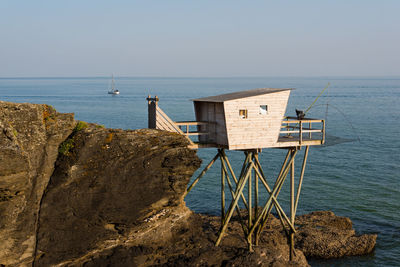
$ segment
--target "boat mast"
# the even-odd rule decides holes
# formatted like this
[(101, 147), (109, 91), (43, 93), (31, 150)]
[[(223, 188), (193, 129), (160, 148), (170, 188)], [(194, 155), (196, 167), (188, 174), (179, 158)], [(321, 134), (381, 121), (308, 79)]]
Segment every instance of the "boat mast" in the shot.
[(113, 73), (112, 75), (112, 86), (111, 91), (114, 92), (114, 82)]

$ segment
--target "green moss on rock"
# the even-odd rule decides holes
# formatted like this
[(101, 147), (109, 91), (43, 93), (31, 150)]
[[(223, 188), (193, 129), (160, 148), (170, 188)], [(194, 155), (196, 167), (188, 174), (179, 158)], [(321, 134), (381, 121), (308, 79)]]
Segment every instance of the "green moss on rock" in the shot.
[(80, 131), (88, 127), (88, 124), (87, 123), (83, 121), (79, 121), (76, 125), (73, 131), (76, 132)]
[(63, 155), (68, 156), (71, 150), (74, 148), (75, 144), (74, 140), (73, 138), (69, 138), (63, 142), (59, 147), (58, 153), (63, 154)]

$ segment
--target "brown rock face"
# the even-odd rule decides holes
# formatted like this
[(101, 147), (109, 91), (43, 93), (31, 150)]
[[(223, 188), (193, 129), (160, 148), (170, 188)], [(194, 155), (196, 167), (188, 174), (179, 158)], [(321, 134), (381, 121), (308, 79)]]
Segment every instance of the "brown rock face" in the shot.
[(364, 255), (372, 252), (375, 246), (377, 235), (368, 234), (360, 235), (356, 235), (355, 231), (352, 227), (352, 223), (350, 218), (335, 216), (333, 212), (327, 211), (318, 211), (306, 215), (298, 216), (296, 219), (296, 224), (299, 225), (299, 230), (297, 236), (297, 240), (296, 247), (301, 250), (307, 257), (326, 258), (337, 258), (347, 256)]
[[(234, 217), (222, 242), (217, 248), (214, 244), (220, 224), (220, 218), (218, 217), (182, 212), (179, 215), (171, 211), (137, 228), (125, 242), (113, 247), (107, 248), (85, 257), (67, 263), (72, 265), (97, 266), (250, 266), (309, 266), (303, 253), (297, 249), (295, 261), (289, 261), (289, 248), (285, 237), (280, 231), (281, 227), (278, 219), (272, 218), (271, 222), (272, 228), (265, 231), (262, 242), (255, 248), (253, 252), (249, 252), (246, 245), (238, 218)], [(168, 233), (169, 235), (160, 236), (161, 233)]]
[(17, 104), (0, 101), (0, 233), (0, 263), (5, 265), (20, 264), (31, 261), (35, 245), (38, 213), (40, 203), (44, 190), (53, 171), (58, 152), (58, 146), (72, 131), (75, 125), (73, 114), (62, 114), (58, 113), (48, 105)]
[(375, 245), (376, 237), (370, 235), (356, 236), (349, 219), (336, 216), (329, 212), (318, 212), (298, 217), (297, 251), (294, 261), (289, 261), (289, 248), (279, 220), (272, 216), (254, 252), (248, 252), (238, 218), (234, 216), (219, 247), (214, 245), (220, 225), (220, 218), (192, 213), (184, 204), (183, 195), (190, 178), (201, 163), (194, 150), (187, 149), (187, 139), (177, 134), (150, 129), (131, 131), (105, 129), (99, 126), (73, 121), (73, 114), (59, 114), (49, 106), (0, 102), (0, 265), (21, 266), (27, 265), (44, 266), (215, 266), (309, 266), (304, 255), (324, 258), (369, 253)]
[[(257, 266), (287, 266), (289, 262), (289, 250), (285, 237), (278, 231), (273, 232), (276, 242), (271, 245), (261, 246), (252, 253), (248, 252), (242, 236), (240, 224), (235, 220), (230, 227), (231, 234), (227, 235), (220, 247), (214, 245), (220, 222), (219, 218), (194, 214), (184, 205), (183, 196), (190, 178), (201, 163), (194, 151), (187, 149), (187, 140), (176, 134), (151, 130), (128, 131), (103, 129), (90, 126), (73, 134), (60, 147), (70, 144), (71, 148), (58, 158), (55, 169), (43, 198), (40, 213), (35, 266), (59, 265), (86, 266), (151, 266), (155, 265), (178, 266), (194, 266), (198, 265), (211, 266)], [(298, 250), (298, 256), (291, 266), (308, 266), (304, 255)]]
[[(148, 220), (167, 214), (168, 210), (185, 211), (182, 197), (192, 173), (199, 167), (200, 162), (194, 151), (186, 148), (187, 141), (177, 134), (165, 133), (155, 130), (145, 130), (129, 131), (102, 129), (91, 126), (70, 137), (74, 147), (59, 158), (56, 163), (56, 168), (42, 202), (40, 216), (38, 242), (38, 265), (46, 265), (59, 263), (60, 261), (80, 257), (93, 250), (104, 248), (104, 242), (121, 238), (126, 239), (129, 231)], [(165, 233), (159, 232), (159, 239)]]

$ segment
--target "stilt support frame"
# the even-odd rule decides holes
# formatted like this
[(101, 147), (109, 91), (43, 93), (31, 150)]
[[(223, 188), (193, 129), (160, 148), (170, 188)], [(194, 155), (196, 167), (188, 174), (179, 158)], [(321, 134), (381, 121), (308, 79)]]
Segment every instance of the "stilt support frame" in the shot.
[[(258, 157), (260, 151), (256, 150), (248, 150), (244, 151), (245, 157), (239, 176), (236, 176), (227, 156), (224, 149), (218, 149), (217, 153), (188, 188), (186, 194), (192, 189), (217, 160), (220, 159), (221, 165), (221, 225), (215, 245), (219, 246), (235, 211), (238, 216), (249, 251), (252, 251), (254, 246), (258, 245), (261, 234), (266, 225), (272, 210), (274, 208), (283, 227), (288, 238), (290, 258), (292, 260), (295, 255), (295, 215), (297, 210), (308, 154), (310, 146), (306, 146), (297, 187), (295, 189), (295, 169), (294, 165), (296, 155), (301, 147), (290, 147), (283, 162), (282, 166), (272, 188), (268, 184), (266, 175), (265, 175)], [(279, 203), (278, 198), (285, 181), (290, 172), (290, 213), (288, 217)], [(259, 187), (260, 182), (268, 196), (261, 207)], [(226, 196), (225, 194), (228, 189), (231, 196), (231, 201), (228, 208), (226, 206)], [(243, 204), (245, 210), (240, 210), (239, 203)], [(244, 190), (247, 184), (247, 194)]]

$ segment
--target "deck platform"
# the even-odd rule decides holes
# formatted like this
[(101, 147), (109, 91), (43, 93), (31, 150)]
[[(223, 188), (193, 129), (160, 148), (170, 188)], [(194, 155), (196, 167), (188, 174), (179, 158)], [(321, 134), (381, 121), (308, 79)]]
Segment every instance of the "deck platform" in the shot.
[[(273, 146), (270, 148), (287, 148), (291, 147), (312, 146), (316, 146), (324, 144), (322, 143), (324, 142), (320, 139), (316, 139), (304, 138), (303, 137), (301, 145), (300, 142), (299, 137), (293, 137), (289, 138), (285, 136), (281, 136), (280, 138), (279, 136), (278, 142)], [(192, 142), (194, 143), (189, 145), (189, 148), (193, 149), (210, 148), (221, 148), (226, 149), (229, 147), (210, 143), (205, 143), (207, 144)]]
[[(325, 120), (308, 118), (300, 120), (294, 117), (286, 117), (283, 121), (277, 142), (265, 147), (254, 148), (255, 145), (249, 144), (249, 149), (237, 149), (240, 150), (252, 150), (256, 149), (260, 150), (264, 148), (284, 148), (308, 146), (316, 146), (324, 144), (325, 140)], [(181, 133), (189, 139), (189, 136), (205, 134), (201, 132), (189, 131), (189, 126), (208, 125), (203, 122), (197, 122), (175, 122), (179, 127), (186, 126)], [(228, 149), (228, 145), (223, 145), (212, 143), (196, 142), (190, 139), (191, 142), (189, 148), (193, 149), (208, 148), (213, 148)], [(241, 144), (242, 147), (246, 147), (246, 144)]]

